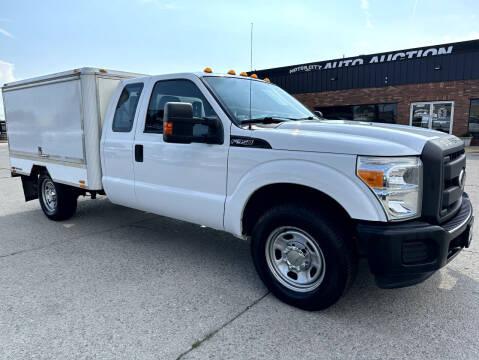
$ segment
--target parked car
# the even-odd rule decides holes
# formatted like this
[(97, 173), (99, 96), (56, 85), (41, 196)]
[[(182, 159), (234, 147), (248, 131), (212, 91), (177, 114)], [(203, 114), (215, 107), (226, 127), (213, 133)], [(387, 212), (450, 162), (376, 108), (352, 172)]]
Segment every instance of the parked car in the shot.
[(154, 76), (145, 76), (101, 69), (84, 68), (37, 78), (10, 83), (2, 88), (9, 130), (9, 150), (12, 176), (21, 176), (26, 201), (38, 198), (45, 216), (56, 221), (68, 219), (75, 214), (78, 196), (104, 194), (114, 203), (226, 231), (242, 239), (250, 239), (253, 262), (261, 279), (278, 298), (297, 307), (312, 310), (324, 309), (337, 301), (354, 280), (358, 257), (365, 256), (378, 285), (385, 288), (408, 286), (422, 281), (449, 262), (465, 247), (469, 246), (472, 237), (473, 209), (464, 188), (466, 164), (463, 142), (458, 137), (431, 130), (389, 124), (320, 119), (279, 87), (255, 77), (215, 74), (210, 71)]

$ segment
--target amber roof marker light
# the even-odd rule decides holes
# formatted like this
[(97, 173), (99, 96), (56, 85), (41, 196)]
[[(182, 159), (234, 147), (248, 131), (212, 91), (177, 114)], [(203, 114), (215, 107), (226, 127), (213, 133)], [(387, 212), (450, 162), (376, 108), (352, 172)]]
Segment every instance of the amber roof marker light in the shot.
[(241, 71), (240, 76), (245, 76), (246, 78), (247, 74), (246, 72), (242, 72)]
[(255, 74), (253, 74), (249, 77), (256, 79), (259, 77)]
[(264, 82), (270, 83), (270, 82), (269, 78), (264, 78), (263, 81), (266, 81)]
[(236, 75), (236, 72), (233, 70), (229, 70), (227, 73), (227, 74), (232, 75)]
[(211, 68), (210, 67), (206, 67), (204, 70), (204, 72), (208, 73), (212, 73), (213, 72)]

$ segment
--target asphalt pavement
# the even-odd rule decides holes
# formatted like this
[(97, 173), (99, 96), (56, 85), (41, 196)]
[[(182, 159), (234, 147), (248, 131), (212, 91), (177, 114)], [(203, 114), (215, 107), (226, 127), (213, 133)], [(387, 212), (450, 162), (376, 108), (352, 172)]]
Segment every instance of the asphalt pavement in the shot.
[[(225, 233), (111, 204), (105, 197), (80, 201), (76, 217), (64, 222), (51, 222), (44, 216), (37, 201), (25, 203), (20, 179), (10, 177), (7, 144), (0, 144), (0, 359), (330, 359), (383, 359), (387, 358), (436, 359), (479, 359), (479, 226), (476, 220), (473, 244), (446, 267), (421, 284), (403, 289), (383, 290), (376, 287), (365, 262), (361, 261), (358, 277), (350, 290), (336, 305), (322, 312), (306, 312), (284, 304), (268, 292), (255, 273), (249, 251), (249, 244)], [(468, 153), (467, 189), (474, 206), (479, 210), (479, 153)]]

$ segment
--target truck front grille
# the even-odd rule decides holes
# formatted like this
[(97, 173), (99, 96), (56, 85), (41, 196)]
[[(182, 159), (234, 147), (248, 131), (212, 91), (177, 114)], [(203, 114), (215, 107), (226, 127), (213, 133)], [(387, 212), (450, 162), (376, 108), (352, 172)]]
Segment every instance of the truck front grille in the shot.
[(423, 197), (423, 216), (433, 223), (443, 223), (455, 215), (460, 208), (463, 190), (463, 186), (460, 182), (465, 173), (466, 157), (463, 144), (461, 140), (453, 138), (441, 138), (428, 141), (425, 146), (421, 157), (424, 167), (424, 175), (423, 182), (424, 186)]
[(463, 191), (463, 184), (460, 183), (460, 175), (462, 170), (465, 169), (466, 157), (464, 149), (459, 150), (461, 151), (457, 151), (448, 155), (444, 156), (443, 165), (443, 173), (444, 175), (440, 216), (443, 217), (447, 216), (452, 211), (457, 210), (460, 206), (461, 198)]

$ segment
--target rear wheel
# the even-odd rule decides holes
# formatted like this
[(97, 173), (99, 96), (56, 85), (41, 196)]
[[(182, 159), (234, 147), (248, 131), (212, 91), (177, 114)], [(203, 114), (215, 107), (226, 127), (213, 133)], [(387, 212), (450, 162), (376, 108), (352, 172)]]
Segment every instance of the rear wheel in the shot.
[(291, 305), (308, 310), (320, 310), (328, 307), (335, 303), (347, 289), (354, 279), (357, 269), (357, 257), (347, 231), (335, 221), (331, 215), (316, 209), (293, 204), (289, 204), (276, 207), (266, 212), (260, 219), (253, 230), (252, 245), (252, 254), (256, 269), (267, 287), (280, 299)]
[(52, 220), (58, 221), (67, 219), (71, 217), (75, 214), (77, 206), (77, 199), (78, 195), (75, 190), (63, 184), (55, 183), (47, 173), (43, 173), (39, 177), (38, 181), (39, 199), (41, 207), (45, 215)]

